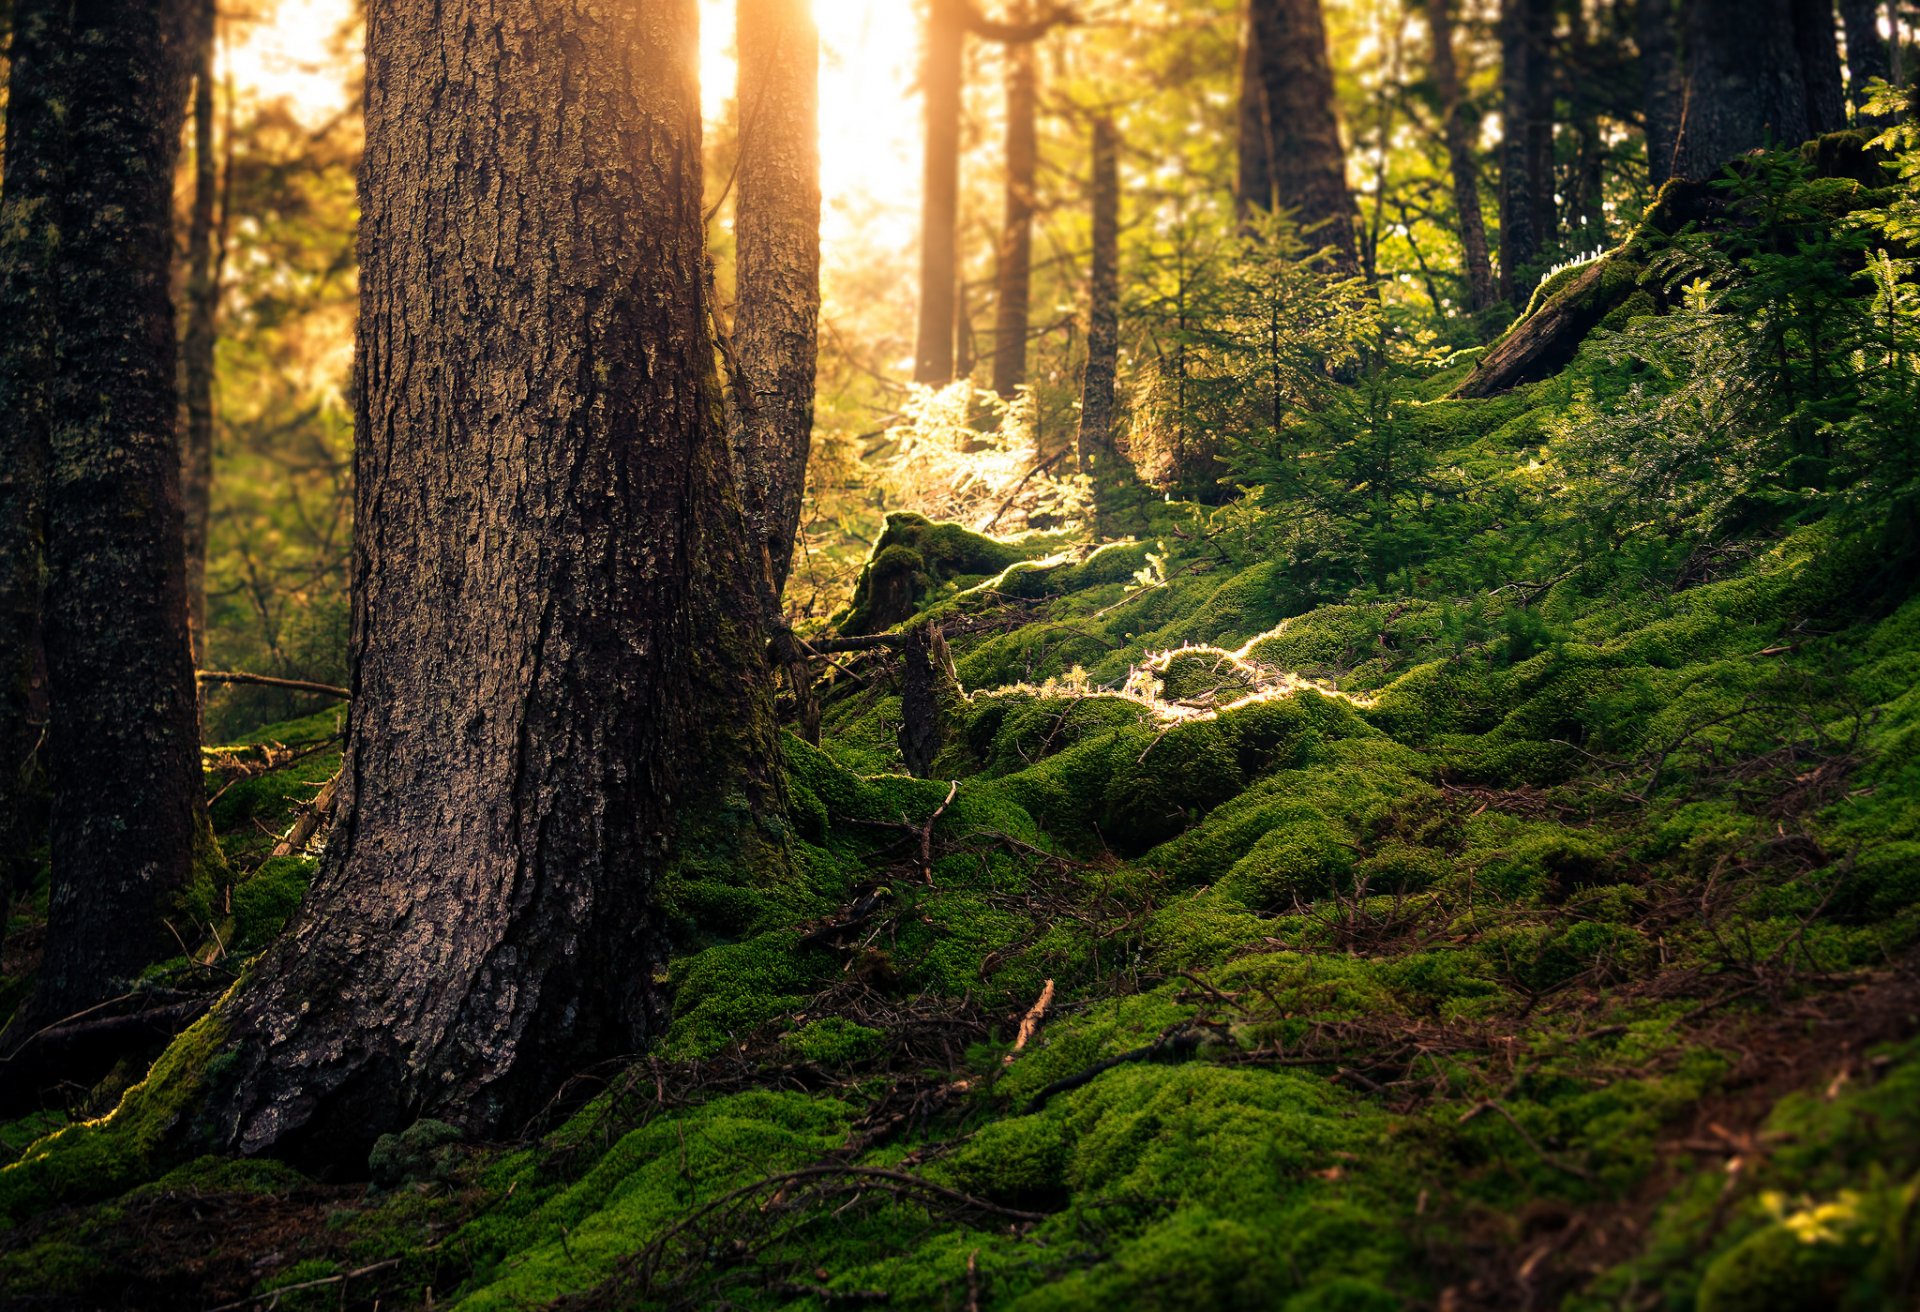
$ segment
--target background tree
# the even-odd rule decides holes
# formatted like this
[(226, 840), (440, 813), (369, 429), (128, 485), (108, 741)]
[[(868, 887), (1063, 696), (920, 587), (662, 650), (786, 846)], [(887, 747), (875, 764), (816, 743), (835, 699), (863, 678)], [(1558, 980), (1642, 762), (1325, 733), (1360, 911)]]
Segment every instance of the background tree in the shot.
[(1673, 0), (1637, 0), (1635, 35), (1641, 61), (1645, 148), (1650, 190), (1657, 191), (1671, 176), (1676, 158), (1684, 97), (1680, 80)]
[[(237, 1060), (213, 1100), (223, 1138), (243, 1150), (338, 1155), (426, 1114), (494, 1131), (545, 1098), (557, 1077), (594, 1058), (632, 1050), (660, 1023), (654, 972), (668, 946), (660, 900), (669, 865), (699, 843), (719, 877), (748, 878), (778, 861), (751, 818), (781, 804), (758, 608), (738, 604), (760, 587), (721, 422), (705, 290), (694, 0), (615, 8), (590, 21), (572, 10), (522, 4), (510, 24), (482, 4), (378, 0), (369, 11), (366, 166), (362, 191), (353, 706), (339, 813), (323, 869), (295, 928), (260, 964), (228, 1020)], [(520, 133), (516, 123), (595, 123), (593, 133)]]
[[(996, 291), (992, 388), (1000, 397), (1010, 399), (1026, 381), (1032, 266), (1032, 242), (1035, 211), (1038, 159), (1036, 120), (1038, 92), (1035, 53), (1032, 41), (1017, 41), (1005, 46), (1006, 125), (1003, 221), (996, 265)], [(1032, 21), (1034, 0), (1012, 0), (1007, 12), (1008, 22), (1018, 24)]]
[(1764, 144), (1800, 142), (1810, 134), (1805, 82), (1797, 51), (1792, 6), (1798, 0), (1690, 0), (1680, 7), (1687, 97), (1675, 158), (1674, 175), (1694, 179), (1711, 178), (1734, 157)]
[(918, 311), (914, 381), (938, 387), (953, 379), (957, 268), (956, 257), (960, 175), (960, 137), (964, 84), (964, 61), (968, 14), (966, 0), (929, 0), (920, 76), (925, 118)]
[(1119, 271), (1118, 267), (1119, 197), (1116, 130), (1110, 116), (1095, 116), (1091, 132), (1090, 181), (1091, 243), (1088, 302), (1087, 356), (1083, 374), (1077, 452), (1080, 470), (1110, 483), (1114, 470), (1107, 468), (1115, 456), (1114, 433), (1119, 335)]
[(1452, 0), (1425, 0), (1431, 44), (1431, 69), (1443, 119), (1447, 156), (1470, 308), (1477, 313), (1493, 305), (1496, 296), (1479, 190), (1479, 170), (1475, 143), (1477, 125), (1464, 95), (1455, 60)]
[(193, 655), (196, 666), (206, 665), (207, 565), (213, 472), (215, 355), (219, 293), (216, 260), (215, 210), (219, 187), (215, 147), (214, 62), (217, 10), (214, 0), (199, 0), (196, 6), (192, 117), (193, 139), (193, 194), (187, 238), (187, 321), (182, 345), (185, 418), (182, 434), (182, 492), (185, 523), (186, 584)]
[(1839, 0), (1845, 40), (1849, 98), (1857, 114), (1866, 105), (1868, 84), (1874, 79), (1888, 80), (1891, 76), (1888, 42), (1880, 31), (1881, 5), (1878, 0)]
[(1268, 140), (1267, 154), (1276, 204), (1292, 213), (1311, 249), (1330, 248), (1333, 265), (1349, 271), (1357, 266), (1353, 202), (1348, 186), (1324, 21), (1318, 0), (1252, 0), (1249, 12), (1250, 39), (1257, 52)]
[(173, 174), (194, 58), (195, 4), (170, 0), (154, 5), (76, 7), (59, 85), (66, 110), (57, 266), (56, 369), (52, 390), (46, 525), (51, 887), (46, 946), (33, 1013), (58, 1018), (112, 996), (175, 941), (165, 922), (191, 881), (196, 856), (209, 847), (200, 770), (197, 703), (188, 633), (179, 464), (176, 324), (170, 292)]
[(735, 342), (740, 373), (735, 439), (746, 482), (747, 507), (767, 548), (774, 592), (777, 597), (789, 573), (802, 507), (813, 422), (820, 288), (818, 109), (819, 40), (809, 0), (740, 0), (738, 9), (739, 99), (742, 127), (738, 173)]
[(1553, 14), (1552, 0), (1502, 0), (1500, 11), (1502, 138), (1501, 142), (1500, 199), (1501, 284), (1507, 299), (1517, 306), (1526, 304), (1552, 231), (1551, 84), (1547, 49)]
[(1847, 125), (1846, 100), (1844, 95), (1833, 0), (1791, 0), (1794, 42), (1804, 90), (1808, 133), (1818, 135), (1843, 130)]

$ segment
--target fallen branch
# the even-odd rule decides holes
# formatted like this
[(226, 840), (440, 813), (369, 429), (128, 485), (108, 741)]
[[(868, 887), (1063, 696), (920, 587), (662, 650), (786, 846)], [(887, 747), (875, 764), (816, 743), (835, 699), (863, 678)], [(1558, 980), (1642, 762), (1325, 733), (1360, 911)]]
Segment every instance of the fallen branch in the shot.
[(329, 696), (343, 700), (351, 700), (351, 694), (347, 688), (312, 681), (283, 678), (236, 671), (203, 671), (196, 671), (196, 678), (199, 682), (270, 687)]
[(209, 1312), (231, 1312), (263, 1302), (270, 1308), (278, 1306), (281, 1296), (288, 1293), (346, 1283), (351, 1280), (399, 1265), (403, 1259), (396, 1257), (343, 1273), (292, 1284), (248, 1296), (240, 1300), (215, 1307)]
[(271, 854), (275, 858), (289, 856), (304, 850), (331, 812), (337, 796), (340, 775), (337, 770), (324, 784), (307, 809), (303, 810), (286, 833), (276, 844)]

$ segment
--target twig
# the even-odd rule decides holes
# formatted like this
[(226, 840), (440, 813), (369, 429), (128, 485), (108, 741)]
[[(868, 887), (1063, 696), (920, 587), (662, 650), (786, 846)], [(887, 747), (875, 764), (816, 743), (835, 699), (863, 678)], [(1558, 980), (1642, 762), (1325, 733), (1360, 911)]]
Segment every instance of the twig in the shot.
[(1496, 1112), (1505, 1119), (1526, 1144), (1540, 1159), (1553, 1168), (1584, 1180), (1593, 1180), (1592, 1173), (1584, 1167), (1561, 1160), (1532, 1137), (1503, 1104), (1495, 1100), (1483, 1100), (1461, 1116), (1458, 1123), (1465, 1124), (1488, 1111)]
[(196, 671), (196, 679), (201, 682), (272, 687), (318, 694), (345, 700), (351, 700), (351, 692), (343, 687), (305, 680), (289, 679), (237, 671)]
[(270, 1299), (269, 1306), (277, 1306), (281, 1295), (286, 1293), (344, 1283), (358, 1277), (374, 1273), (400, 1264), (403, 1259), (396, 1257), (340, 1274), (288, 1285), (248, 1296), (240, 1300), (209, 1309), (209, 1312), (231, 1312)]
[(1010, 1066), (1016, 1054), (1022, 1050), (1030, 1040), (1053, 1000), (1055, 989), (1054, 979), (1049, 978), (1045, 982), (1039, 997), (1022, 1019), (1011, 1051), (1005, 1056), (1003, 1064)]

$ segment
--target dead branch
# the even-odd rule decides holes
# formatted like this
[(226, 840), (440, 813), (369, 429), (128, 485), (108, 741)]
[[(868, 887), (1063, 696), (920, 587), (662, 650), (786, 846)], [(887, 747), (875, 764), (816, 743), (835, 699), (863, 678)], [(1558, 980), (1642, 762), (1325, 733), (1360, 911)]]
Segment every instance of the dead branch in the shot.
[(343, 700), (351, 700), (351, 690), (330, 684), (234, 671), (196, 671), (196, 679), (203, 683), (213, 683), (271, 687), (328, 696)]

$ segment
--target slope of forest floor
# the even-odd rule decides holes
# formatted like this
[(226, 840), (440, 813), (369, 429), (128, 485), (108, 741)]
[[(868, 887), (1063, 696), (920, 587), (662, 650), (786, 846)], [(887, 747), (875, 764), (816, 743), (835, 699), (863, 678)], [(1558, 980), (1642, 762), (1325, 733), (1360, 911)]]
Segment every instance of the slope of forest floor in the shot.
[[(1148, 503), (1119, 541), (1056, 535), (996, 545), (910, 516), (891, 521), (856, 609), (906, 599), (901, 631), (938, 624), (958, 683), (935, 687), (933, 765), (917, 779), (903, 765), (901, 664), (888, 648), (835, 658), (820, 746), (788, 738), (795, 875), (765, 883), (689, 853), (668, 894), (684, 951), (671, 965), (672, 1027), (646, 1057), (577, 1074), (517, 1142), (475, 1145), (431, 1121), (383, 1141), (356, 1183), (318, 1182), (277, 1163), (166, 1159), (164, 1123), (190, 1109), (134, 1088), (118, 1115), (70, 1128), (45, 1115), (0, 1131), (0, 1301), (11, 1307), (773, 1307), (1457, 1309), (1485, 1308), (1868, 1309), (1912, 1305), (1920, 1273), (1920, 600), (1887, 590), (1874, 544), (1828, 516), (1634, 554), (1496, 517), (1453, 549), (1552, 567), (1450, 592), (1443, 561), (1327, 603), (1316, 570), (1199, 506)], [(266, 854), (338, 758), (334, 711), (209, 756), (214, 815), (237, 873), (181, 959), (155, 967), (155, 985), (238, 970), (296, 906), (310, 862)], [(1539, 466), (1577, 385), (1564, 375), (1486, 400), (1444, 400), (1466, 362), (1434, 375), (1406, 413), (1431, 461), (1490, 483)], [(103, 1113), (141, 1073), (122, 1069), (92, 1096)]]

